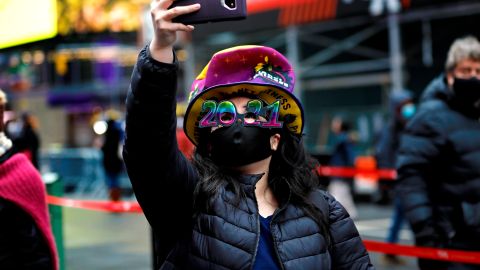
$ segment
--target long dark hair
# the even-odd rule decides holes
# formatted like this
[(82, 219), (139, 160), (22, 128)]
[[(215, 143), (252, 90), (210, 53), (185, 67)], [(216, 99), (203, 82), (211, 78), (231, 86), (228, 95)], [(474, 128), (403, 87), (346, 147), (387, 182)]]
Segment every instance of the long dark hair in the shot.
[[(329, 245), (331, 241), (327, 223), (328, 217), (328, 213), (322, 213), (309, 198), (309, 195), (320, 186), (318, 176), (315, 169), (319, 163), (306, 153), (301, 137), (293, 134), (285, 127), (280, 131), (281, 137), (279, 147), (274, 153), (270, 164), (268, 183), (280, 205), (289, 202), (296, 205), (300, 208), (318, 224)], [(241, 198), (245, 197), (245, 193), (236, 178), (236, 174), (227, 168), (221, 167), (217, 165), (209, 158), (208, 139), (208, 135), (209, 131), (203, 131), (207, 134), (201, 134), (199, 144), (194, 154), (193, 163), (197, 169), (201, 180), (197, 186), (194, 193), (194, 208), (198, 214), (199, 211), (209, 211), (211, 203), (214, 198), (222, 188), (229, 188), (236, 196), (236, 203), (238, 204)]]

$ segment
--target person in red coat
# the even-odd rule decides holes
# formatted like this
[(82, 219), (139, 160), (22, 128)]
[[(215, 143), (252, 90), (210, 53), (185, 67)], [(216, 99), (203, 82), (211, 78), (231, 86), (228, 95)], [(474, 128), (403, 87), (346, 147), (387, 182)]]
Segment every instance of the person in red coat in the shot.
[(46, 190), (39, 173), (25, 155), (20, 153), (14, 154), (11, 140), (5, 136), (4, 131), (3, 114), (6, 101), (5, 95), (0, 89), (0, 269), (5, 270), (29, 269), (42, 270), (58, 270), (58, 258), (54, 238), (52, 234), (46, 201)]

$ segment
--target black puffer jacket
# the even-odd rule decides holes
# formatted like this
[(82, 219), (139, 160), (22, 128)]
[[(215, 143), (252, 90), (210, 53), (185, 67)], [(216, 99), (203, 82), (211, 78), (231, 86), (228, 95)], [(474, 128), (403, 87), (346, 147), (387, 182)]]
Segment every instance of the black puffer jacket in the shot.
[(447, 86), (442, 75), (432, 82), (426, 90), (422, 98), (422, 103), (416, 116), (410, 121), (405, 134), (402, 138), (398, 160), (398, 193), (401, 198), (406, 211), (406, 215), (412, 226), (418, 243), (445, 247), (476, 250), (480, 249), (480, 195), (480, 125), (478, 112), (466, 111), (456, 99), (454, 93)]
[[(157, 62), (148, 56), (148, 48), (141, 51), (139, 58), (132, 77), (131, 87), (127, 99), (127, 121), (124, 157), (127, 168), (136, 196), (153, 228), (157, 241), (158, 260), (162, 269), (251, 269), (254, 261), (258, 245), (260, 231), (258, 213), (254, 192), (254, 186), (261, 176), (255, 175), (244, 175), (239, 178), (247, 196), (237, 204), (232, 202), (233, 193), (224, 187), (213, 200), (210, 213), (193, 213), (193, 192), (198, 180), (197, 172), (178, 150), (175, 134), (175, 94), (177, 71), (177, 65)], [(317, 196), (323, 196), (321, 200), (328, 212), (333, 245), (328, 251), (325, 239), (316, 223), (300, 209), (289, 202), (276, 211), (272, 220), (271, 229), (278, 258), (283, 269), (372, 269), (368, 255), (363, 245), (353, 222), (340, 204), (324, 192), (318, 191)]]

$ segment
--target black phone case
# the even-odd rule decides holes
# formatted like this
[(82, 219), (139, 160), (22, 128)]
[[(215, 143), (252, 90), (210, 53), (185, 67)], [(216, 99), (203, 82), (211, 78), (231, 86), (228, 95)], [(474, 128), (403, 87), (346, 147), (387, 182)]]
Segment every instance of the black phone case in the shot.
[(175, 0), (170, 8), (177, 6), (185, 6), (194, 4), (198, 3), (202, 4), (200, 10), (194, 13), (179, 16), (173, 19), (174, 22), (179, 22), (185, 24), (198, 24), (202, 23), (224, 21), (245, 19), (247, 14), (246, 7), (246, 0), (235, 0), (236, 8), (232, 10), (224, 6), (225, 1), (233, 1), (231, 0)]

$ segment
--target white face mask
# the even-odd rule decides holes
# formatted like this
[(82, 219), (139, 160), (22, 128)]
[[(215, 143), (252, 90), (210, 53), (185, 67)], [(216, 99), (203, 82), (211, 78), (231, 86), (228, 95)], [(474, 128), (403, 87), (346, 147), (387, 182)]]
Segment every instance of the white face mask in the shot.
[(19, 137), (21, 132), (23, 128), (23, 122), (16, 120), (18, 121), (14, 121), (10, 122), (7, 126), (6, 125), (7, 131), (10, 137), (15, 139), (15, 138)]
[(11, 140), (8, 138), (6, 136), (4, 132), (0, 132), (0, 156), (1, 156), (6, 153), (10, 148), (11, 150), (12, 145), (13, 145)]

